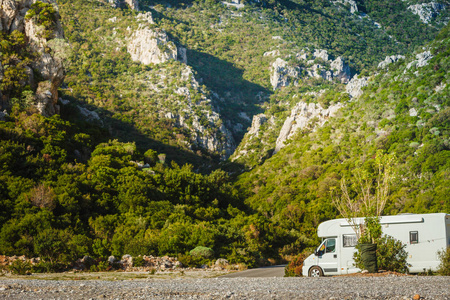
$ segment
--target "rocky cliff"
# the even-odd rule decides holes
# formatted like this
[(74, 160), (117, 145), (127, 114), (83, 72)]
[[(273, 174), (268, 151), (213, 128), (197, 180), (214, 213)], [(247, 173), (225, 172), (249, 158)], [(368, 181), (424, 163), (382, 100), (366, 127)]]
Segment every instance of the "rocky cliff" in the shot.
[[(344, 83), (348, 83), (351, 77), (350, 67), (341, 56), (333, 60), (329, 58), (328, 50), (318, 49), (311, 51), (304, 49), (300, 52), (295, 54), (295, 63), (291, 64), (279, 57), (274, 61), (271, 67), (271, 74), (270, 81), (274, 90), (293, 84), (295, 85), (301, 77), (322, 78), (328, 81), (332, 81), (335, 80)], [(264, 56), (275, 56), (279, 55), (279, 51), (276, 50), (264, 53)]]
[(129, 7), (134, 10), (139, 11), (139, 2), (136, 0), (98, 0), (101, 2), (105, 2), (109, 4), (114, 8), (118, 8), (124, 6), (125, 4)]
[(336, 0), (338, 1), (333, 1), (334, 4), (343, 4), (345, 6), (349, 6), (350, 12), (353, 14), (358, 12), (358, 9), (356, 1), (352, 0)]
[[(64, 78), (63, 53), (67, 48), (56, 3), (50, 0), (44, 0), (40, 1), (32, 0), (19, 1), (15, 0), (1, 0), (0, 21), (0, 28), (5, 38), (12, 46), (3, 48), (2, 58), (9, 63), (0, 68), (0, 77), (3, 81), (1, 93), (3, 109), (11, 106), (13, 97), (18, 97), (20, 102), (24, 96), (19, 94), (23, 90), (33, 90), (33, 95), (27, 97), (27, 105), (35, 106), (41, 114), (49, 116), (57, 113), (59, 109), (57, 104), (58, 96), (58, 89)], [(21, 43), (19, 49), (14, 49), (14, 43)], [(6, 85), (9, 81), (12, 85)]]
[(434, 2), (429, 2), (431, 3), (424, 3), (412, 5), (408, 6), (408, 10), (409, 10), (413, 13), (419, 16), (420, 19), (423, 23), (428, 24), (438, 15), (440, 11), (446, 8), (447, 7), (443, 4)]
[(130, 54), (133, 61), (138, 61), (144, 64), (157, 64), (165, 62), (171, 59), (177, 60), (178, 54), (177, 48), (175, 44), (169, 40), (167, 34), (162, 30), (156, 30), (144, 27), (142, 27), (133, 33), (133, 34), (127, 47), (128, 53)]
[(181, 79), (184, 84), (179, 84), (174, 92), (187, 101), (184, 103), (178, 103), (179, 108), (165, 113), (166, 118), (174, 120), (177, 125), (186, 128), (191, 132), (191, 143), (205, 149), (212, 153), (216, 153), (220, 155), (222, 159), (227, 159), (233, 152), (236, 146), (230, 131), (223, 125), (220, 115), (211, 108), (211, 100), (206, 95), (206, 91), (202, 89), (190, 67), (184, 64), (181, 73)]
[(300, 102), (293, 108), (289, 117), (285, 121), (277, 139), (274, 154), (276, 153), (285, 146), (285, 141), (290, 138), (300, 130), (302, 129), (309, 128), (313, 131), (318, 127), (320, 127), (331, 117), (335, 116), (336, 113), (343, 105), (339, 103), (332, 105), (325, 109), (320, 104)]

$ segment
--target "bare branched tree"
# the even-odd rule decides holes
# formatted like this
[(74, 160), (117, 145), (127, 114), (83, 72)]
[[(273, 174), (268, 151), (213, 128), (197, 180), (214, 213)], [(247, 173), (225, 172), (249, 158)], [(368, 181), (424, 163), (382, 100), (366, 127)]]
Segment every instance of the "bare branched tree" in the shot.
[(29, 196), (28, 195), (28, 200), (35, 206), (39, 207), (40, 208), (46, 208), (50, 210), (54, 209), (56, 205), (55, 200), (56, 200), (56, 196), (52, 188), (48, 186), (43, 183), (41, 183), (32, 189)]
[(354, 197), (350, 195), (345, 177), (341, 181), (340, 187), (341, 191), (341, 195), (332, 195), (333, 203), (340, 213), (348, 222), (355, 232), (358, 239), (364, 234), (366, 229), (364, 225), (357, 222), (356, 217), (372, 217), (379, 218), (384, 210), (390, 191), (390, 184), (395, 176), (394, 171), (395, 155), (384, 155), (378, 150), (375, 161), (377, 174), (373, 175), (366, 171), (359, 168), (355, 169), (352, 185), (356, 193)]

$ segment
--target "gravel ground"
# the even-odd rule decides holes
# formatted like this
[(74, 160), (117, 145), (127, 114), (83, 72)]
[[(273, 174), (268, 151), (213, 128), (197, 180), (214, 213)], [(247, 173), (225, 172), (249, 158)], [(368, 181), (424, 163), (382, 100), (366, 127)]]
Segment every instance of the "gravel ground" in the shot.
[(420, 299), (444, 299), (450, 299), (450, 277), (433, 276), (429, 277), (415, 276), (391, 276), (385, 277), (342, 277), (320, 278), (219, 278), (185, 279), (181, 278), (169, 279), (157, 279), (151, 278), (132, 280), (113, 280), (109, 281), (101, 280), (57, 280), (11, 279), (4, 278), (0, 279), (0, 299), (124, 299), (286, 299)]

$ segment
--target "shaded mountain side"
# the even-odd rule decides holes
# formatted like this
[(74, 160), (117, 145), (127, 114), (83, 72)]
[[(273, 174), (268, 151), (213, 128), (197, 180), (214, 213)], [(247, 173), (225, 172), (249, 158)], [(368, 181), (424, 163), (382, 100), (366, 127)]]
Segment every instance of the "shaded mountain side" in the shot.
[[(156, 140), (209, 159), (227, 158), (238, 145), (251, 125), (253, 116), (268, 111), (286, 110), (286, 105), (274, 109), (272, 103), (287, 103), (291, 100), (273, 92), (271, 85), (271, 69), (276, 57), (264, 55), (275, 50), (292, 67), (301, 68), (302, 62), (292, 58), (305, 49), (311, 51), (323, 49), (328, 51), (331, 60), (341, 57), (348, 67), (350, 76), (357, 72), (370, 69), (388, 55), (404, 54), (426, 40), (431, 39), (441, 26), (438, 22), (432, 26), (425, 25), (412, 13), (407, 12), (402, 17), (416, 34), (412, 36), (395, 36), (378, 25), (370, 14), (352, 13), (344, 4), (319, 1), (248, 1), (240, 8), (217, 1), (191, 1), (172, 3), (168, 1), (139, 1), (139, 11), (116, 8), (107, 3), (100, 2), (73, 1), (59, 1), (68, 38), (74, 48), (66, 82), (69, 88), (64, 90), (65, 95), (74, 97), (94, 108), (99, 107), (111, 112), (113, 116), (136, 126), (142, 134)], [(160, 51), (175, 46), (181, 51), (186, 48), (185, 62), (192, 69), (194, 80), (200, 85), (193, 95), (181, 94), (179, 88), (189, 88), (178, 74), (185, 67), (169, 61), (148, 65), (138, 62), (132, 54), (130, 59), (130, 44), (136, 44), (136, 33), (144, 29), (167, 34), (168, 40), (158, 46)], [(313, 81), (285, 88), (284, 94), (300, 93), (305, 89), (336, 89), (328, 83)], [(189, 99), (205, 99), (203, 108), (198, 110), (189, 105)], [(390, 22), (388, 27), (400, 30), (406, 24)], [(448, 10), (442, 10), (439, 15), (444, 20)], [(326, 64), (321, 67), (325, 73), (332, 67)], [(87, 15), (83, 13), (87, 9), (94, 13)]]

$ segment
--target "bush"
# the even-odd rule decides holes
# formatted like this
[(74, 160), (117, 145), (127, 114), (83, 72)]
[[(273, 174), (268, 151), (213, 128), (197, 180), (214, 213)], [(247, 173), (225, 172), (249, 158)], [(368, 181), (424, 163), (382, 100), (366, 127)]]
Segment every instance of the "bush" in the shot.
[(13, 274), (18, 275), (30, 275), (31, 273), (31, 266), (30, 262), (26, 261), (23, 261), (19, 259), (14, 261), (8, 266), (8, 270)]
[(208, 263), (209, 262), (207, 259), (197, 256), (187, 255), (179, 254), (178, 257), (178, 261), (181, 262), (184, 267), (189, 267), (196, 268)]
[(100, 272), (104, 271), (108, 271), (110, 268), (109, 262), (107, 261), (100, 261), (97, 266), (97, 270)]
[(142, 256), (138, 256), (133, 258), (133, 267), (143, 267), (145, 265), (145, 261), (143, 257)]
[(101, 261), (101, 260), (96, 264), (94, 264), (90, 266), (89, 271), (92, 272), (99, 272), (108, 271), (112, 268), (107, 260), (105, 261)]
[(450, 276), (450, 247), (447, 247), (446, 250), (442, 251), (439, 251), (438, 254), (441, 262), (438, 269), (438, 274), (441, 275), (446, 276)]
[[(377, 246), (377, 261), (378, 269), (382, 270), (406, 273), (408, 269), (407, 258), (407, 253), (405, 250), (406, 245), (405, 245), (400, 241), (390, 236), (384, 235), (384, 236), (376, 240)], [(364, 269), (358, 244), (356, 247), (358, 251), (354, 255), (355, 266), (361, 269)]]
[(297, 256), (294, 257), (291, 261), (285, 268), (285, 273), (284, 277), (301, 277), (302, 275), (302, 270), (304, 259), (308, 256), (304, 253), (302, 253)]
[(61, 264), (61, 263), (45, 261), (40, 261), (40, 262), (36, 264), (31, 267), (31, 271), (34, 273), (45, 273), (60, 272), (64, 270), (65, 269), (65, 265)]
[(210, 248), (201, 246), (197, 246), (197, 247), (190, 251), (190, 255), (195, 257), (208, 258), (206, 259), (213, 258), (214, 254), (214, 251)]

